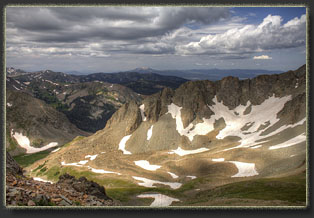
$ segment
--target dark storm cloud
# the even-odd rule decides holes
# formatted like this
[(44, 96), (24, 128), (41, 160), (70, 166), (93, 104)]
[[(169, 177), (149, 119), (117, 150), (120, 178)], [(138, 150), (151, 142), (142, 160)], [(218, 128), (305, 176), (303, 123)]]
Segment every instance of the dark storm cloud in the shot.
[[(212, 23), (222, 18), (228, 17), (229, 13), (227, 8), (185, 8), (171, 7), (155, 8), (135, 7), (107, 7), (93, 8), (68, 7), (64, 8), (7, 8), (7, 26), (27, 31), (24, 32), (26, 40), (42, 42), (70, 42), (90, 40), (94, 38), (99, 38), (109, 40), (133, 40), (139, 38), (164, 35), (168, 32), (178, 28), (188, 22)], [(30, 34), (30, 40), (27, 34)]]

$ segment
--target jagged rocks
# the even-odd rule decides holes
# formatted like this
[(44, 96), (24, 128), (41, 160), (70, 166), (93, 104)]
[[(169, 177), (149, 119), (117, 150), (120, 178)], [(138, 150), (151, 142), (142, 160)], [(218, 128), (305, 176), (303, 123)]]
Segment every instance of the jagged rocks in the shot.
[(68, 174), (65, 174), (60, 176), (57, 185), (62, 185), (63, 183), (68, 184), (70, 184), (76, 191), (81, 193), (96, 196), (97, 198), (104, 199), (104, 200), (111, 199), (106, 195), (105, 191), (105, 188), (96, 183), (92, 181), (87, 180), (85, 177), (81, 177), (78, 179)]

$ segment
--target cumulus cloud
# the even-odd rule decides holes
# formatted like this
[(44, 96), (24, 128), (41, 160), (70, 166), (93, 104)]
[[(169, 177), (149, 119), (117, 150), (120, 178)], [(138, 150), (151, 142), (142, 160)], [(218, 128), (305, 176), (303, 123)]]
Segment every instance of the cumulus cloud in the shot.
[(248, 53), (266, 51), (273, 49), (291, 48), (305, 45), (306, 33), (305, 29), (306, 27), (306, 17), (304, 14), (299, 18), (295, 18), (282, 25), (282, 18), (279, 16), (268, 15), (259, 25), (246, 25), (240, 28), (234, 28), (219, 34), (210, 34), (201, 38), (199, 41), (189, 43), (185, 45), (181, 45), (177, 46), (177, 53), (186, 55), (201, 54), (208, 54), (212, 55), (221, 54), (225, 54)]
[(259, 56), (254, 56), (253, 59), (258, 60), (268, 60), (273, 58), (267, 55), (261, 55)]

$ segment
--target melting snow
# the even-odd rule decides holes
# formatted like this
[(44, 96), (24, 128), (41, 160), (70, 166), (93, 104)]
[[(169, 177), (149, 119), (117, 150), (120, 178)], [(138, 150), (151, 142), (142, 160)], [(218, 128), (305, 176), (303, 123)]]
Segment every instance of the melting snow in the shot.
[(173, 182), (163, 182), (155, 180), (148, 179), (141, 177), (131, 176), (136, 180), (144, 181), (141, 183), (137, 183), (140, 185), (146, 187), (157, 187), (152, 185), (157, 184), (163, 184), (169, 186), (173, 189), (177, 189), (181, 187), (182, 184), (181, 183)]
[(12, 129), (11, 131), (11, 135), (16, 139), (17, 143), (23, 148), (26, 149), (26, 153), (35, 153), (46, 150), (53, 147), (55, 147), (59, 144), (56, 142), (52, 142), (47, 145), (40, 148), (37, 148), (30, 146), (30, 141), (27, 136), (23, 136), (23, 134), (22, 133), (18, 133), (16, 132), (12, 135)]
[(222, 158), (215, 158), (217, 159), (213, 158), (212, 161), (217, 162), (222, 162), (226, 159)]
[(179, 177), (175, 174), (170, 172), (166, 172), (171, 175), (171, 177), (175, 179)]
[(88, 170), (89, 168), (92, 172), (102, 174), (113, 174), (122, 175), (119, 173), (110, 171), (106, 171), (102, 169), (96, 169), (88, 166)]
[(130, 139), (131, 135), (126, 135), (128, 136), (124, 136), (121, 140), (119, 144), (119, 150), (122, 150), (123, 152), (123, 154), (131, 154), (131, 152), (130, 152), (126, 150), (125, 151), (126, 142)]
[(40, 177), (33, 177), (33, 180), (38, 181), (44, 182), (48, 183), (53, 184), (53, 182), (39, 178)]
[(8, 108), (9, 107), (12, 107), (12, 104), (11, 103), (7, 103)]
[(247, 163), (235, 161), (228, 161), (231, 163), (235, 164), (238, 169), (238, 173), (230, 177), (248, 177), (258, 175), (257, 171), (255, 169), (255, 163)]
[(165, 195), (159, 194), (142, 194), (137, 196), (137, 197), (142, 198), (154, 198), (154, 200), (151, 204), (150, 206), (154, 207), (158, 207), (169, 206), (174, 201), (180, 201), (180, 200), (175, 198), (169, 197)]
[(142, 121), (146, 121), (147, 119), (145, 116), (144, 112), (145, 106), (144, 104), (140, 105), (139, 107), (142, 119)]
[(85, 158), (90, 158), (90, 160), (94, 160), (98, 155), (98, 154), (94, 155), (86, 155)]
[(281, 143), (274, 146), (270, 146), (269, 149), (270, 150), (272, 150), (282, 148), (289, 147), (300, 143), (306, 141), (306, 135), (302, 134), (300, 135), (299, 135), (291, 139), (286, 141), (286, 142)]
[(153, 125), (151, 127), (147, 132), (147, 140), (151, 140), (150, 139), (152, 135)]
[(183, 156), (191, 154), (199, 153), (204, 152), (210, 150), (207, 148), (201, 148), (193, 150), (185, 150), (180, 147), (179, 146), (176, 150), (172, 150), (172, 151), (167, 153), (172, 154), (174, 153), (180, 156)]
[(156, 165), (151, 165), (148, 161), (144, 160), (140, 160), (138, 161), (134, 161), (134, 163), (138, 166), (139, 166), (144, 169), (152, 171), (155, 171), (161, 167), (162, 166)]

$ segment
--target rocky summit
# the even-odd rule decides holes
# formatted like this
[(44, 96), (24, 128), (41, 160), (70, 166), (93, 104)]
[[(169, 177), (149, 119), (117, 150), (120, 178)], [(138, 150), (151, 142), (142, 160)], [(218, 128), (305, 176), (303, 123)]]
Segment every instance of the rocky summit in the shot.
[(119, 202), (111, 199), (106, 195), (104, 187), (97, 184), (97, 183), (87, 180), (84, 176), (76, 180), (75, 177), (65, 174), (59, 176), (59, 180), (56, 184), (52, 184), (48, 181), (41, 180), (37, 181), (36, 178), (29, 178), (23, 175), (22, 170), (9, 153), (7, 153), (6, 166), (7, 175), (6, 176), (6, 205), (9, 206), (118, 206)]
[(161, 91), (145, 98), (141, 102), (129, 101), (122, 105), (107, 122), (105, 128), (88, 137), (76, 139), (40, 160), (25, 168), (25, 174), (31, 177), (37, 177), (58, 184), (59, 175), (67, 173), (78, 179), (83, 175), (106, 187), (106, 193), (111, 198), (120, 201), (122, 206), (224, 206), (228, 205), (239, 206), (306, 206), (306, 70), (305, 65), (296, 70), (274, 75), (261, 75), (251, 79), (240, 80), (235, 77), (226, 77), (218, 81), (188, 81), (176, 89), (165, 88)]

